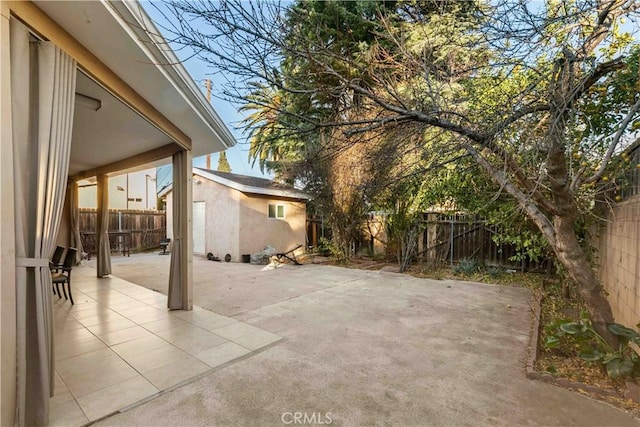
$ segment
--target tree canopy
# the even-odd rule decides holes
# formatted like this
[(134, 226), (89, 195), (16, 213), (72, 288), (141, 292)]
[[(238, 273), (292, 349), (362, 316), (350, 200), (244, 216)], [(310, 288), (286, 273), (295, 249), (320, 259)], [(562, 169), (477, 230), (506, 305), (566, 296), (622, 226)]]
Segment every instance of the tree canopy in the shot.
[[(293, 3), (225, 1), (213, 3), (183, 1), (171, 2), (174, 42), (190, 47), (213, 68), (211, 72), (235, 76), (220, 96), (242, 102), (251, 112), (246, 121), (252, 144), (251, 154), (264, 168), (285, 171), (317, 188), (327, 190), (334, 165), (324, 162), (359, 150), (365, 179), (348, 181), (355, 197), (367, 205), (375, 199), (372, 188), (382, 189), (419, 175), (425, 182), (448, 165), (460, 172), (467, 164), (483, 174), (493, 191), (505, 197), (531, 223), (577, 285), (598, 330), (609, 337), (604, 324), (612, 321), (611, 311), (576, 232), (575, 223), (591, 211), (595, 199), (606, 192), (625, 165), (617, 156), (636, 139), (640, 106), (638, 19), (639, 4), (632, 0), (605, 0), (528, 2), (523, 0), (463, 2), (433, 0), (429, 1), (370, 1), (340, 2), (301, 1)], [(386, 159), (379, 168), (370, 157)]]

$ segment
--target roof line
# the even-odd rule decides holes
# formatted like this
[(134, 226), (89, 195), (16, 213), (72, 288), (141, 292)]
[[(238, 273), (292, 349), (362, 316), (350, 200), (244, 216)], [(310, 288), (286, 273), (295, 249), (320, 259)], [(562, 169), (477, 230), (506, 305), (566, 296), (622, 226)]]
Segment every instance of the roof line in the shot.
[(310, 200), (310, 197), (302, 192), (283, 189), (282, 190), (270, 189), (244, 185), (208, 172), (199, 168), (193, 168), (193, 173), (202, 177), (245, 193), (259, 194), (266, 195), (284, 197), (306, 200)]
[[(183, 96), (192, 109), (228, 149), (237, 143), (234, 137), (219, 116), (213, 107), (206, 99), (169, 45), (139, 2), (124, 2), (103, 1), (119, 24), (130, 34), (131, 38), (153, 63), (165, 77)], [(123, 16), (123, 11), (128, 13), (130, 20)], [(147, 40), (141, 40), (144, 36)], [(161, 46), (166, 46), (165, 50)]]

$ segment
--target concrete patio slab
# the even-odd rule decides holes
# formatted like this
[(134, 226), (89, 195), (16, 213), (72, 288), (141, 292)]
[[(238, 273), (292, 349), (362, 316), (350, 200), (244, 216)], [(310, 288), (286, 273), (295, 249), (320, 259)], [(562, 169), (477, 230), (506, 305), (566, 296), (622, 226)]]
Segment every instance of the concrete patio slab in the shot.
[[(157, 425), (201, 426), (206, 425), (277, 425), (308, 424), (357, 425), (466, 426), (574, 425), (579, 426), (639, 426), (639, 421), (617, 408), (564, 389), (527, 379), (523, 373), (531, 324), (530, 291), (523, 289), (464, 282), (424, 280), (402, 275), (311, 265), (264, 271), (253, 265), (213, 263), (196, 257), (194, 261), (194, 302), (286, 338), (280, 343), (252, 357), (235, 362), (194, 382), (170, 391), (149, 402), (101, 421), (100, 426)], [(145, 255), (124, 262), (114, 261), (114, 273), (152, 288), (158, 286), (157, 272), (169, 258)], [(144, 271), (153, 272), (153, 279), (145, 276)]]

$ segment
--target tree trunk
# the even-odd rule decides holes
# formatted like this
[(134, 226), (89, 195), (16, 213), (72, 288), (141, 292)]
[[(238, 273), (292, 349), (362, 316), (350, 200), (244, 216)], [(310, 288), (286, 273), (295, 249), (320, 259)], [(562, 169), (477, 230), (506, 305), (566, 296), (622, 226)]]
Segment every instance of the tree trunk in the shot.
[(586, 303), (591, 320), (595, 329), (613, 348), (617, 348), (619, 342), (617, 337), (608, 331), (607, 324), (614, 321), (612, 310), (603, 290), (584, 252), (577, 239), (574, 228), (574, 219), (555, 216), (554, 221), (554, 227), (556, 235), (554, 251), (558, 259), (562, 264), (571, 278), (576, 282), (578, 291)]
[(607, 330), (607, 323), (613, 323), (613, 317), (610, 305), (589, 262), (575, 234), (574, 223), (577, 216), (577, 209), (574, 198), (569, 194), (564, 163), (564, 153), (557, 143), (547, 160), (547, 167), (554, 196), (553, 204), (557, 212), (552, 223), (547, 216), (532, 199), (528, 198), (508, 180), (503, 172), (495, 168), (487, 161), (472, 147), (465, 147), (469, 152), (490, 175), (501, 186), (518, 201), (526, 214), (538, 228), (571, 278), (575, 281), (578, 291), (585, 301), (590, 317), (597, 332), (616, 349), (619, 340)]
[(556, 211), (553, 217), (554, 236), (550, 243), (557, 257), (576, 284), (579, 293), (585, 301), (594, 329), (610, 344), (616, 349), (618, 345), (618, 338), (608, 331), (607, 324), (614, 321), (611, 307), (582, 247), (577, 238), (574, 226), (578, 213), (575, 196), (570, 187), (569, 171), (567, 167), (568, 161), (566, 156), (568, 140), (566, 127), (571, 115), (571, 100), (576, 87), (577, 64), (563, 51), (563, 56), (558, 64), (553, 84), (549, 88), (550, 107), (549, 124), (546, 140), (548, 151), (546, 166), (552, 198), (552, 203)]

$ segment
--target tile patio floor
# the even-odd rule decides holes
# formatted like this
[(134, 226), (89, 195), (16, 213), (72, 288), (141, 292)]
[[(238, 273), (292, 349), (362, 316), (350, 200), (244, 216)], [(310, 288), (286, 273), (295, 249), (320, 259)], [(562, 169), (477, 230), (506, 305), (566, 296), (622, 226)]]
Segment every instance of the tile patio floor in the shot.
[(83, 266), (74, 269), (72, 282), (75, 305), (54, 296), (56, 374), (55, 379), (55, 394), (50, 401), (50, 426), (80, 426), (152, 398), (164, 391), (195, 380), (213, 370), (240, 358), (246, 357), (282, 339), (277, 335), (259, 328), (195, 306), (193, 311), (169, 311), (166, 307), (166, 296), (113, 276), (101, 279), (96, 278), (94, 268)]

